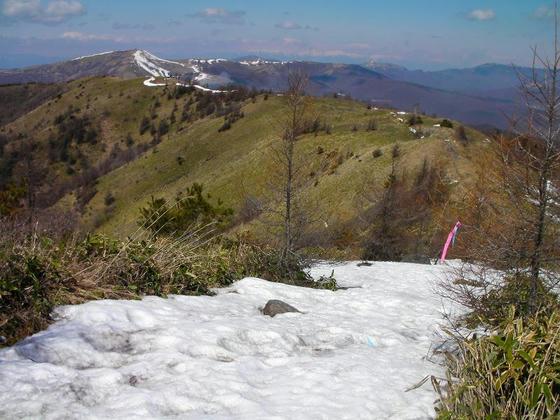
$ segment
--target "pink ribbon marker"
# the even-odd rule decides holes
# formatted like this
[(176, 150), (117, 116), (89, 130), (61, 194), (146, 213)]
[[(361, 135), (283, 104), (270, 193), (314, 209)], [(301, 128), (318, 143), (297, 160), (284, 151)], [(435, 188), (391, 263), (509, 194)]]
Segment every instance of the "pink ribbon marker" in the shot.
[(454, 227), (450, 232), (448, 236), (445, 244), (443, 250), (440, 261), (441, 263), (445, 262), (445, 260), (449, 246), (450, 245), (458, 230), (461, 225), (460, 221), (457, 221), (457, 222)]

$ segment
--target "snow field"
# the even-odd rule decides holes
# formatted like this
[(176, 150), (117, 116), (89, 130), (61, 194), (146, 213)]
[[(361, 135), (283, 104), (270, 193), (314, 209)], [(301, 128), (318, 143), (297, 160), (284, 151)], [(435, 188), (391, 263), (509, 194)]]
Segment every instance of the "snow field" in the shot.
[[(350, 288), (334, 292), (302, 288), (251, 278), (240, 280), (212, 297), (171, 296), (167, 299), (147, 297), (139, 301), (93, 301), (82, 305), (59, 307), (54, 311), (58, 321), (49, 328), (0, 353), (0, 417), (87, 418), (136, 418), (287, 419), (362, 419), (383, 418), (410, 419), (429, 418), (434, 415), (433, 405), (436, 395), (428, 383), (410, 392), (404, 391), (430, 373), (442, 377), (443, 368), (427, 359), (431, 349), (439, 344), (438, 325), (441, 320), (442, 300), (433, 291), (434, 282), (445, 273), (446, 267), (399, 263), (375, 263), (371, 266), (358, 267), (354, 261), (339, 265), (320, 264), (312, 269), (313, 276), (334, 274), (340, 285)], [(258, 311), (270, 298), (283, 300), (304, 312), (281, 314), (271, 319)]]

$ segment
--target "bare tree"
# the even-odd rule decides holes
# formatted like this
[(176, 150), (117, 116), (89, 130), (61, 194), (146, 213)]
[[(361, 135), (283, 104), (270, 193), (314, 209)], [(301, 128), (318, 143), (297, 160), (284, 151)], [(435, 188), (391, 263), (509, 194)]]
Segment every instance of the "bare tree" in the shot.
[(25, 199), (27, 219), (27, 223), (32, 230), (36, 219), (36, 215), (38, 207), (37, 198), (40, 187), (45, 178), (46, 170), (45, 163), (34, 157), (37, 145), (33, 139), (29, 139), (22, 142), (19, 150), (22, 158), (15, 170), (15, 175), (24, 182), (26, 194)]
[(560, 230), (560, 97), (558, 89), (560, 78), (560, 52), (558, 44), (557, 6), (552, 56), (542, 57), (536, 48), (532, 48), (533, 65), (529, 73), (518, 71), (523, 110), (519, 118), (510, 118), (514, 137), (500, 137), (496, 148), (496, 154), (492, 163), (485, 162), (480, 172), (479, 180), (466, 199), (471, 202), (463, 226), (466, 234), (464, 242), (470, 242), (470, 248), (463, 254), (478, 264), (466, 266), (458, 276), (464, 281), (446, 283), (446, 292), (477, 312), (491, 318), (511, 304), (517, 307), (519, 315), (528, 316), (535, 313), (550, 301), (550, 291), (559, 283), (560, 255), (560, 243), (558, 237)]
[(275, 153), (282, 168), (284, 180), (283, 185), (283, 241), (281, 255), (283, 262), (287, 263), (293, 250), (294, 242), (294, 196), (298, 187), (295, 183), (300, 168), (296, 167), (296, 161), (295, 157), (296, 149), (296, 143), (304, 129), (307, 107), (305, 92), (308, 82), (308, 77), (300, 68), (291, 69), (288, 75), (286, 97), (286, 115), (283, 122), (283, 131), (280, 144)]
[[(536, 47), (532, 47), (533, 59), (532, 71), (528, 76), (518, 72), (525, 107), (527, 111), (525, 119), (518, 130), (517, 123), (514, 127), (518, 132), (516, 147), (522, 155), (524, 165), (523, 172), (513, 171), (514, 181), (524, 186), (528, 198), (537, 207), (531, 220), (533, 227), (531, 245), (528, 255), (532, 280), (530, 288), (529, 311), (534, 312), (537, 308), (538, 285), (541, 280), (543, 269), (549, 265), (551, 254), (556, 241), (550, 241), (550, 233), (557, 237), (557, 224), (553, 214), (558, 210), (558, 171), (560, 163), (560, 98), (558, 88), (560, 77), (560, 52), (558, 44), (558, 15), (557, 2), (555, 2), (554, 48), (552, 57), (542, 57), (538, 52)], [(540, 66), (545, 71), (538, 71)], [(557, 256), (553, 259), (558, 262)]]

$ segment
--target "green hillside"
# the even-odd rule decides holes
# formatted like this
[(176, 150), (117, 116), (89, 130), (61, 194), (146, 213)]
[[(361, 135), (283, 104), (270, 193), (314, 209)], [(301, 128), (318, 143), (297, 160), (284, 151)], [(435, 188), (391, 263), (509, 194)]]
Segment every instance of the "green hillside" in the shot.
[[(146, 87), (142, 79), (126, 80), (105, 77), (85, 79), (69, 83), (67, 92), (2, 128), (1, 133), (11, 139), (4, 148), (4, 156), (15, 147), (18, 138), (31, 138), (37, 143), (36, 160), (46, 159), (49, 152), (49, 141), (61, 134), (55, 120), (72, 106), (71, 118), (87, 118), (86, 130), (94, 130), (98, 139), (91, 143), (70, 143), (68, 152), (71, 156), (68, 162), (56, 161), (49, 165), (50, 182), (63, 183), (74, 179), (92, 165), (116, 154), (115, 147), (124, 157), (126, 150), (133, 150), (119, 167), (100, 177), (86, 194), (80, 188), (64, 193), (54, 206), (60, 209), (70, 208), (81, 200), (83, 207), (79, 218), (85, 227), (101, 232), (123, 237), (136, 230), (139, 209), (147, 203), (151, 196), (164, 197), (172, 201), (177, 194), (195, 182), (201, 183), (214, 199), (219, 198), (227, 205), (237, 209), (247, 196), (267, 200), (273, 169), (272, 149), (282, 133), (282, 120), (285, 113), (285, 97), (269, 94), (243, 98), (239, 105), (244, 116), (232, 124), (230, 129), (220, 132), (225, 117), (216, 109), (211, 115), (203, 116), (197, 111), (210, 93), (194, 92), (177, 94), (174, 87)], [(339, 98), (309, 98), (309, 119), (318, 118), (322, 129), (302, 136), (296, 152), (301, 158), (310, 179), (303, 195), (320, 210), (315, 220), (329, 227), (355, 218), (363, 205), (362, 195), (369, 190), (382, 186), (391, 166), (391, 150), (398, 142), (402, 153), (402, 170), (412, 171), (421, 165), (425, 157), (433, 161), (445, 161), (456, 195), (472, 174), (471, 158), (484, 152), (484, 135), (467, 128), (468, 146), (455, 140), (454, 129), (434, 126), (442, 120), (423, 116), (423, 123), (415, 125), (414, 129), (422, 131), (425, 137), (420, 139), (410, 129), (407, 120), (411, 115), (396, 114), (393, 110), (369, 108), (360, 102)], [(170, 129), (156, 141), (148, 129), (142, 136), (139, 130), (143, 117), (148, 117), (156, 130), (164, 119)], [(258, 224), (252, 223), (246, 226), (237, 226), (236, 230), (263, 230)], [(367, 130), (373, 119), (376, 130)], [(381, 150), (381, 156), (373, 156), (376, 149)]]

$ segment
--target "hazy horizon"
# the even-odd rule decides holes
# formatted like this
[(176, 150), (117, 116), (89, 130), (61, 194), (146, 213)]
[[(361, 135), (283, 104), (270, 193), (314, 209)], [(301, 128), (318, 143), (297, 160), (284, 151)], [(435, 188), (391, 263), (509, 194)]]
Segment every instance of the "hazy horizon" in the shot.
[(429, 8), (414, 0), (402, 0), (397, 8), (387, 2), (359, 0), (347, 7), (341, 1), (280, 2), (252, 2), (248, 0), (235, 2), (198, 0), (187, 3), (172, 0), (156, 5), (143, 0), (132, 2), (111, 2), (103, 0), (2, 0), (0, 11), (0, 68), (10, 68), (49, 63), (110, 50), (145, 49), (165, 58), (220, 57), (231, 59), (242, 56), (253, 55), (282, 59), (350, 63), (361, 63), (371, 60), (402, 65), (410, 69), (434, 70), (471, 67), (486, 63), (530, 65), (530, 46), (545, 50), (553, 36), (553, 5), (549, 2), (509, 2), (505, 0), (460, 2), (431, 1)]

